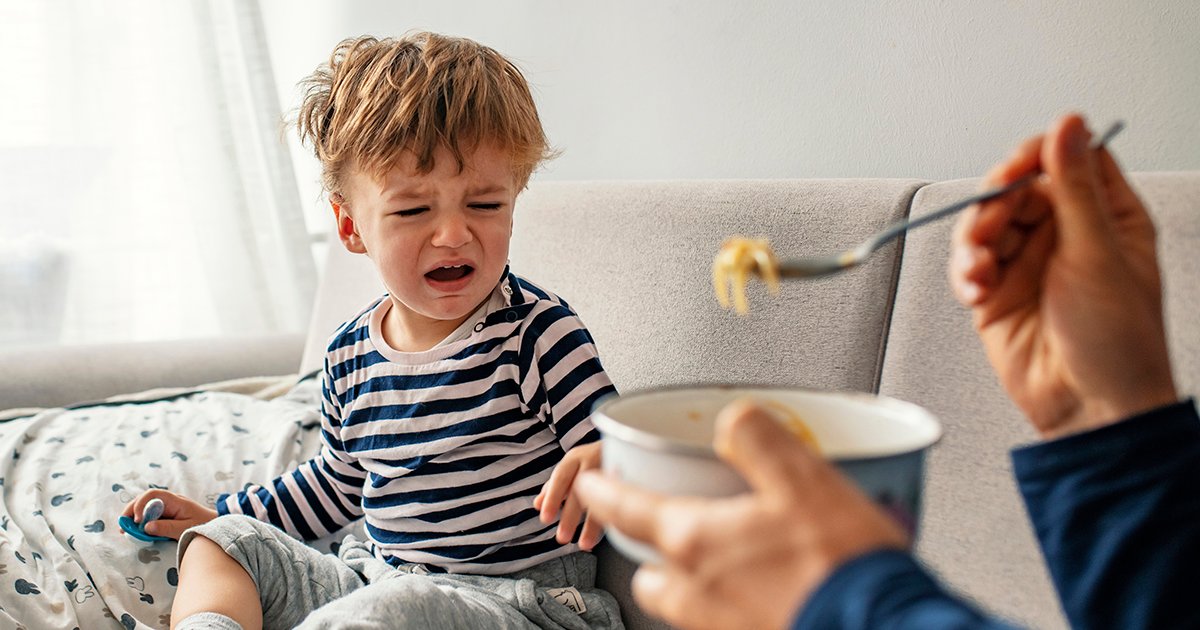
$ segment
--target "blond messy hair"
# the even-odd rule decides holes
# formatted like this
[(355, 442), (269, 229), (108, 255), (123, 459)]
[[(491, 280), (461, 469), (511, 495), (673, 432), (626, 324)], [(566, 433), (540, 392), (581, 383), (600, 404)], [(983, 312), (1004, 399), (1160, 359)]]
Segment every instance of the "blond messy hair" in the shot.
[(392, 168), (403, 150), (416, 155), (418, 172), (426, 174), (434, 168), (433, 153), (439, 145), (450, 150), (462, 171), (465, 155), (486, 141), (496, 143), (511, 156), (514, 174), (521, 189), (537, 166), (554, 155), (545, 135), (528, 84), (517, 67), (493, 49), (468, 39), (450, 37), (428, 32), (415, 32), (398, 39), (365, 36), (341, 41), (328, 61), (300, 83), (305, 93), (295, 122), (302, 142), (310, 144), (322, 165), (322, 184), (329, 193), (340, 194), (349, 168), (356, 168), (379, 180)]

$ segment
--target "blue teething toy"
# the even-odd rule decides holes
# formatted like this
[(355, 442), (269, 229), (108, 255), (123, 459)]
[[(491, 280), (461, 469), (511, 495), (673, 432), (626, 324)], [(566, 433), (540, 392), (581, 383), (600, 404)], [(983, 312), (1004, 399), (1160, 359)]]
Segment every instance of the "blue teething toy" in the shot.
[(166, 537), (151, 535), (144, 531), (144, 526), (162, 516), (165, 506), (161, 499), (155, 498), (148, 501), (143, 510), (141, 523), (135, 523), (131, 517), (125, 516), (119, 517), (118, 523), (122, 530), (136, 539), (147, 542), (172, 540)]

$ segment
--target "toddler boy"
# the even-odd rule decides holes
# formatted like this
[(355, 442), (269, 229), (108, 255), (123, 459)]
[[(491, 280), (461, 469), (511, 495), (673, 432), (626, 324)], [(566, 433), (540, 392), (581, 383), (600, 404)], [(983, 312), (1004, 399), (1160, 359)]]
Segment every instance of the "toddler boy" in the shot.
[[(180, 581), (172, 613), (174, 628), (409, 627), (621, 627), (614, 598), (593, 588), (595, 560), (586, 550), (599, 541), (599, 527), (587, 520), (573, 544), (583, 511), (568, 491), (577, 471), (599, 465), (599, 438), (588, 417), (597, 400), (615, 391), (578, 316), (558, 297), (510, 272), (507, 263), (515, 200), (536, 167), (551, 154), (528, 87), (517, 68), (493, 50), (469, 40), (418, 32), (400, 39), (359, 38), (341, 42), (328, 63), (309, 76), (297, 126), (320, 160), (340, 239), (349, 251), (370, 256), (388, 292), (336, 330), (328, 346), (323, 377), (323, 446), (318, 456), (271, 482), (219, 498), (215, 510), (178, 495), (154, 489), (127, 506), (126, 515), (136, 515), (151, 497), (165, 500), (164, 518), (147, 525), (147, 533), (179, 538)], [(315, 539), (362, 518), (368, 540), (346, 539), (335, 556), (322, 554), (292, 538)]]

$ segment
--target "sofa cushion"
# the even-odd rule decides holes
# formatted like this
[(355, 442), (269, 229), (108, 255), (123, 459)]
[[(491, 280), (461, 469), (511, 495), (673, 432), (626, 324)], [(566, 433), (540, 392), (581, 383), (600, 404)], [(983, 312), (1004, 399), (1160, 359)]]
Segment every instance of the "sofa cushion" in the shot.
[[(1009, 400), (992, 373), (971, 324), (969, 312), (954, 301), (947, 282), (947, 262), (952, 220), (914, 231), (907, 238), (879, 391), (925, 406), (943, 421), (945, 437), (932, 451), (926, 472), (925, 510), (918, 550), (923, 559), (957, 588), (999, 614), (1039, 629), (1066, 626), (1011, 474), (1008, 448), (1035, 440), (1035, 434)], [(1134, 182), (1156, 218), (1167, 299), (1167, 317), (1176, 375), (1181, 391), (1195, 391), (1200, 370), (1200, 321), (1193, 315), (1200, 307), (1200, 263), (1195, 255), (1200, 245), (1200, 173), (1136, 175)], [(977, 191), (979, 180), (957, 180), (923, 187), (914, 198), (912, 216), (919, 216)]]

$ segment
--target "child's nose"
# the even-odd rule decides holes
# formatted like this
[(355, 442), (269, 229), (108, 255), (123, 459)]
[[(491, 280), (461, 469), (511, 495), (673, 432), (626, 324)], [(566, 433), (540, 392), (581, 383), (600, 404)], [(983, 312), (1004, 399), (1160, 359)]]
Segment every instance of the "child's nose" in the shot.
[(443, 213), (436, 226), (431, 245), (438, 247), (455, 248), (464, 246), (471, 241), (472, 237), (467, 221), (461, 212), (452, 211)]

